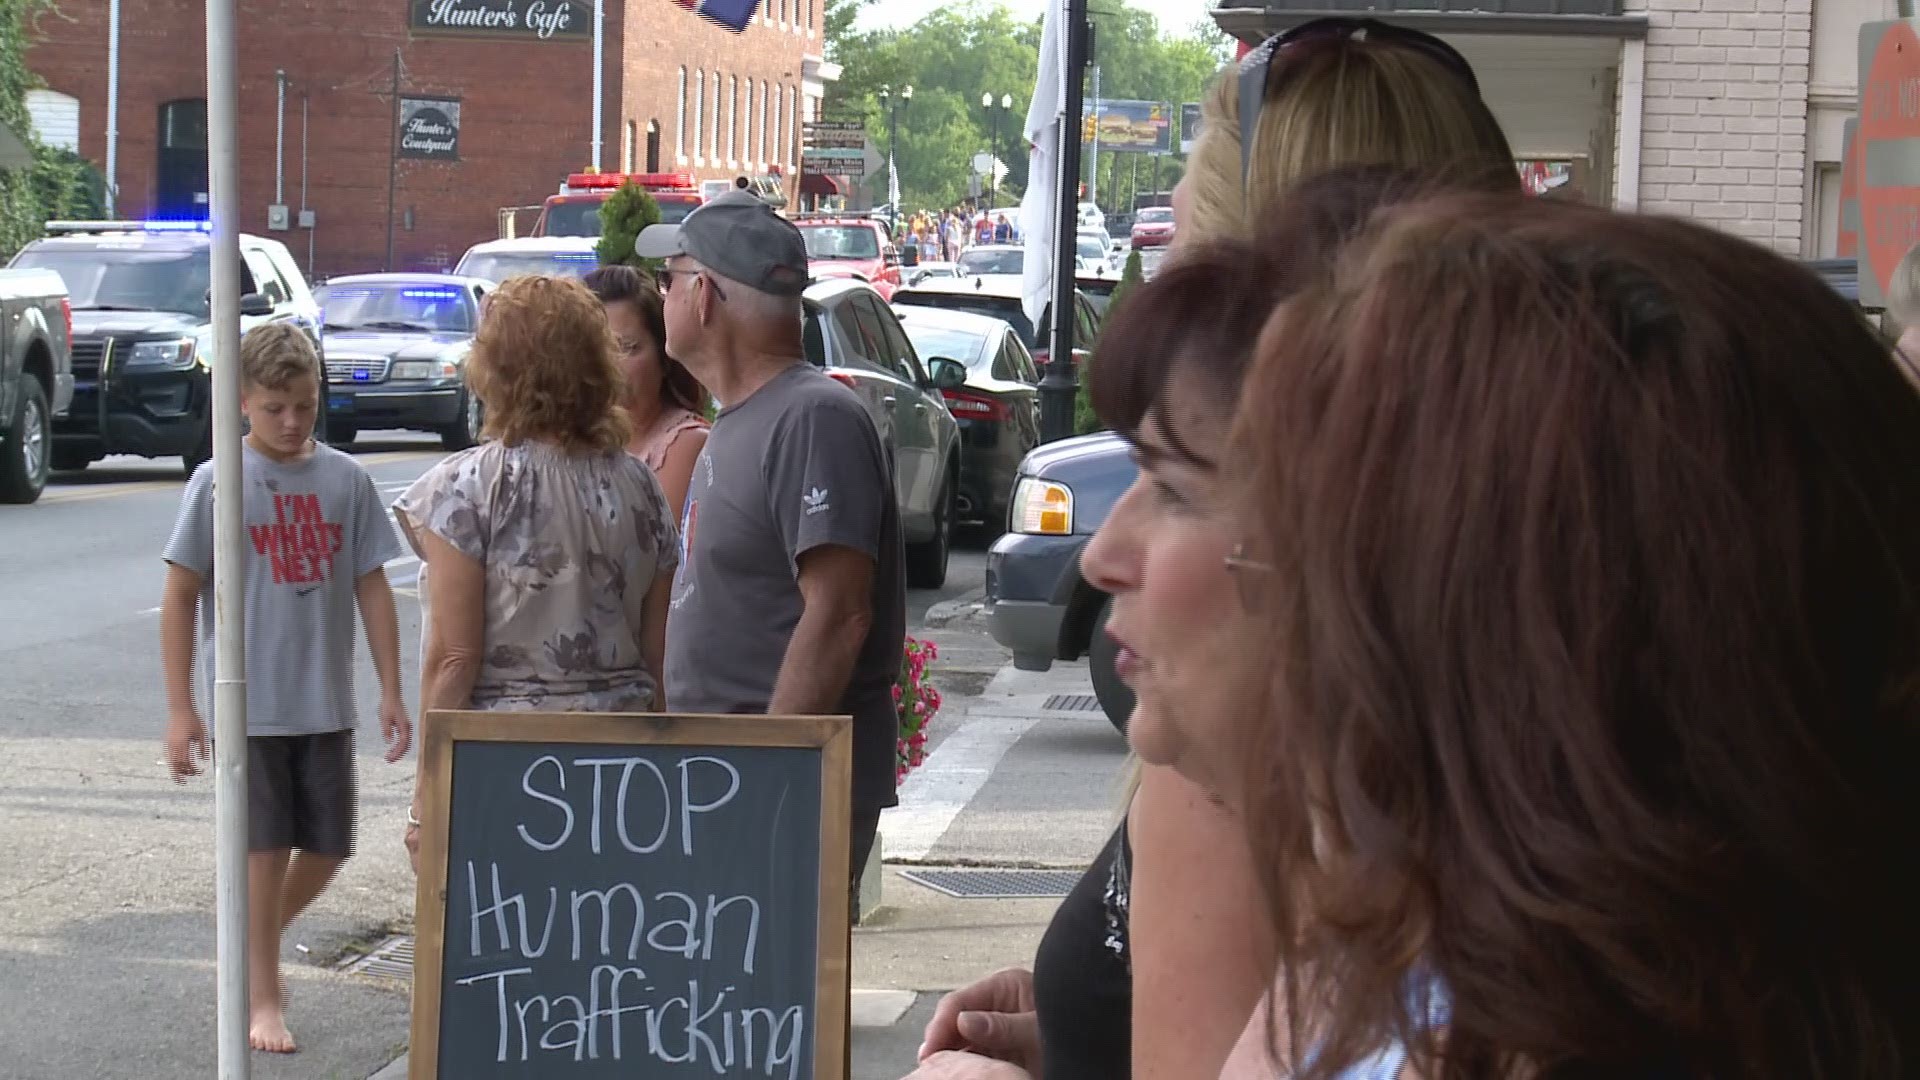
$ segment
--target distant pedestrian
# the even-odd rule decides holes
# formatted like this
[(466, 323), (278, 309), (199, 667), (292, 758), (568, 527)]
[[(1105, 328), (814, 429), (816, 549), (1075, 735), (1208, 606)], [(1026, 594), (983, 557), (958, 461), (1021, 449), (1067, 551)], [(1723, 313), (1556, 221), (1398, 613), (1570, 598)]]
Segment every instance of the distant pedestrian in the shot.
[(1015, 241), (1015, 231), (1009, 215), (1001, 213), (994, 226), (993, 237), (995, 243), (1002, 244), (1008, 244)]
[[(353, 665), (355, 607), (359, 610), (380, 684), (379, 720), (390, 764), (405, 755), (412, 737), (399, 674), (397, 615), (383, 564), (402, 553), (369, 474), (354, 458), (311, 439), (322, 392), (321, 364), (312, 343), (293, 323), (264, 324), (247, 334), (241, 345), (242, 411), (251, 427), (243, 442), (241, 503), (248, 541), (242, 589), (247, 652), (248, 860), (250, 1046), (288, 1054), (297, 1046), (285, 1023), (286, 986), (278, 967), (282, 937), (289, 924), (327, 887), (353, 849), (356, 812)], [(193, 689), (197, 629), (201, 702), (212, 694), (214, 462), (193, 472), (163, 558), (168, 563), (161, 613), (163, 667), (169, 715), (164, 747), (170, 772), (177, 783), (196, 773), (210, 746)]]
[(902, 546), (891, 469), (875, 426), (860, 399), (803, 358), (801, 294), (808, 281), (806, 248), (798, 229), (757, 202), (727, 193), (698, 209), (678, 225), (652, 225), (636, 240), (636, 254), (665, 260), (667, 347), (723, 402), (694, 475), (683, 520), (684, 554), (674, 585), (666, 654), (666, 689), (677, 710), (710, 713), (853, 716), (851, 868), (856, 913), (859, 873), (871, 850), (882, 808), (895, 804), (895, 749), (899, 724), (891, 692), (902, 662), (905, 628)]

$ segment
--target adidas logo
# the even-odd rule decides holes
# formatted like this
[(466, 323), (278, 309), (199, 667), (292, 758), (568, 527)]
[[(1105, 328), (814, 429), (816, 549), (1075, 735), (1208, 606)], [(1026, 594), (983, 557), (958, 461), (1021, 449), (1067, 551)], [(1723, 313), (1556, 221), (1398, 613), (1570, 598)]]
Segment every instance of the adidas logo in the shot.
[(805, 514), (809, 516), (825, 511), (829, 508), (827, 490), (820, 488), (815, 488), (803, 494), (802, 499)]

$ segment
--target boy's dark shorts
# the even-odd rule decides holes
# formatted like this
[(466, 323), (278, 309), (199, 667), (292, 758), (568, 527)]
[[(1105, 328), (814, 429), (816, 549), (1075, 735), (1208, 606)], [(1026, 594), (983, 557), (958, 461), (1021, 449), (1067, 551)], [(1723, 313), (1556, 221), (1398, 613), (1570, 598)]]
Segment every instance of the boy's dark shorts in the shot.
[(345, 858), (351, 854), (357, 804), (352, 730), (287, 736), (249, 736), (249, 851), (256, 852), (295, 849), (312, 854)]

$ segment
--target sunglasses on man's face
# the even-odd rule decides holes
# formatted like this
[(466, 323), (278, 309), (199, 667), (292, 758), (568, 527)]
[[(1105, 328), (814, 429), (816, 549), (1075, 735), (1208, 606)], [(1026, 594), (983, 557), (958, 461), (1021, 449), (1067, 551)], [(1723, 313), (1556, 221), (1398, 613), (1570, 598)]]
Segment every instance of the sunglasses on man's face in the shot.
[(1265, 99), (1274, 62), (1287, 49), (1311, 43), (1333, 40), (1372, 41), (1397, 45), (1422, 53), (1459, 78), (1478, 96), (1480, 92), (1477, 79), (1465, 58), (1448, 43), (1432, 35), (1367, 18), (1330, 17), (1305, 22), (1271, 38), (1242, 58), (1238, 74), (1239, 120), (1243, 165), (1243, 191), (1250, 180), (1253, 138)]

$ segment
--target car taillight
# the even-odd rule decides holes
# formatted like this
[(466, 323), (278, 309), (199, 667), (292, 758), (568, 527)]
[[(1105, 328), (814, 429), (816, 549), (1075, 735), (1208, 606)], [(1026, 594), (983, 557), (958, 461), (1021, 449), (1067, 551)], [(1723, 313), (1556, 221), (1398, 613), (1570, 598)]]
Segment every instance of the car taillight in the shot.
[(837, 371), (828, 371), (829, 376), (836, 381), (841, 383), (849, 388), (857, 391), (858, 387), (854, 377), (848, 372), (835, 370)]
[(969, 393), (953, 389), (942, 390), (950, 411), (954, 416), (998, 422), (1006, 420), (1010, 414), (1008, 407), (998, 399), (988, 396)]

